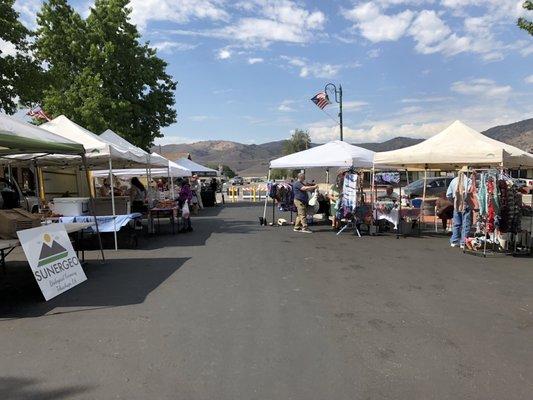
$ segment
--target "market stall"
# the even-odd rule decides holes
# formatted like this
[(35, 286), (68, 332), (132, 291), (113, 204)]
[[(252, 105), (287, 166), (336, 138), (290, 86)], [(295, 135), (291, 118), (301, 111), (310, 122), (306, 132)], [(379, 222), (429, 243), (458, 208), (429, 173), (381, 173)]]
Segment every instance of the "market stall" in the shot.
[[(271, 161), (269, 167), (268, 177), (267, 179), (270, 183), (271, 169), (293, 169), (324, 168), (326, 171), (326, 180), (329, 184), (329, 168), (342, 168), (351, 169), (354, 174), (358, 170), (371, 168), (373, 164), (374, 152), (342, 141), (333, 141), (325, 144), (285, 156)], [(266, 215), (268, 196), (265, 199), (262, 222), (266, 220)], [(275, 208), (273, 204), (273, 214), (272, 218), (274, 223), (275, 217)], [(358, 184), (361, 184), (361, 179), (357, 179)]]
[(187, 158), (181, 158), (175, 161), (176, 164), (183, 168), (190, 171), (193, 175), (197, 175), (200, 177), (214, 177), (218, 176), (218, 171), (207, 167), (197, 163)]
[[(123, 168), (133, 166), (145, 166), (147, 162), (147, 158), (142, 154), (134, 149), (124, 147), (106, 140), (84, 128), (69, 119), (65, 116), (61, 115), (48, 122), (41, 125), (42, 128), (71, 141), (84, 145), (86, 152), (85, 156), (91, 169), (95, 169), (106, 168), (112, 172), (115, 167)], [(39, 164), (50, 163), (76, 164), (77, 160), (70, 158), (59, 159), (55, 156), (44, 157), (39, 160)], [(112, 189), (111, 194), (111, 209), (114, 222), (117, 216), (114, 191)], [(115, 250), (118, 249), (117, 231), (121, 228), (115, 224), (114, 235)], [(111, 185), (113, 187), (112, 176), (110, 173)]]
[[(22, 159), (28, 161), (33, 161), (35, 167), (37, 160), (50, 155), (61, 155), (65, 157), (79, 157), (87, 172), (88, 172), (84, 146), (38, 127), (24, 122), (0, 113), (0, 164), (12, 163)], [(13, 240), (3, 241), (1, 252), (1, 262), (3, 265), (5, 257), (12, 248), (19, 244)], [(105, 259), (100, 238), (98, 224), (95, 224), (95, 229), (97, 236), (103, 261)], [(71, 226), (71, 230), (81, 229), (79, 225)], [(87, 184), (90, 180), (88, 173), (86, 173)], [(89, 200), (92, 203), (94, 199), (91, 193)]]
[[(515, 147), (490, 138), (478, 132), (459, 121), (455, 122), (438, 134), (416, 145), (392, 151), (376, 153), (374, 159), (375, 168), (381, 165), (395, 166), (400, 169), (424, 170), (424, 180), (427, 180), (427, 171), (431, 170), (448, 171), (458, 171), (464, 167), (471, 173), (476, 171), (481, 172), (489, 172), (498, 174), (498, 180), (504, 180), (505, 170), (511, 168), (529, 168), (533, 166), (533, 155)], [(421, 213), (426, 199), (426, 186), (424, 182), (424, 190), (422, 198)]]

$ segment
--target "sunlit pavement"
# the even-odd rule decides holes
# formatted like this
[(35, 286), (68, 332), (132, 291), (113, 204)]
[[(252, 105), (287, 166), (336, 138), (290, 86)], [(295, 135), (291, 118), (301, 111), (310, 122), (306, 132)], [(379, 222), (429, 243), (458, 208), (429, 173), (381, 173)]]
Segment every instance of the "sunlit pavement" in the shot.
[(105, 252), (110, 260), (102, 266), (96, 259), (98, 252), (89, 252), (88, 281), (53, 300), (44, 303), (31, 276), (19, 253), (9, 259), (7, 273), (1, 276), (0, 365), (0, 397), (4, 399), (280, 399), (396, 399), (531, 399), (533, 384), (533, 261), (529, 259), (501, 258), (487, 259), (464, 255), (457, 249), (451, 249), (444, 237), (400, 238), (389, 236), (358, 238), (348, 233), (337, 237), (325, 226), (314, 227), (312, 236), (293, 232), (290, 227), (259, 227), (260, 207), (236, 204), (208, 210), (193, 220), (194, 233), (140, 238), (138, 249)]

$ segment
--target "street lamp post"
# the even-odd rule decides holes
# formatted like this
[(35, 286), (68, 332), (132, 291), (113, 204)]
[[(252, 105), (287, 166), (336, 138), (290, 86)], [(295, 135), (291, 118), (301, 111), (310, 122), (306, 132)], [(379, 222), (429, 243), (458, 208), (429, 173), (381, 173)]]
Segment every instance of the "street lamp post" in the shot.
[(335, 102), (339, 104), (339, 112), (338, 117), (339, 115), (340, 129), (340, 140), (343, 141), (343, 105), (342, 100), (343, 96), (342, 87), (339, 83), (339, 88), (337, 89), (336, 85), (332, 83), (329, 83), (325, 85), (324, 93), (325, 91), (326, 95), (329, 87), (333, 91), (335, 98)]

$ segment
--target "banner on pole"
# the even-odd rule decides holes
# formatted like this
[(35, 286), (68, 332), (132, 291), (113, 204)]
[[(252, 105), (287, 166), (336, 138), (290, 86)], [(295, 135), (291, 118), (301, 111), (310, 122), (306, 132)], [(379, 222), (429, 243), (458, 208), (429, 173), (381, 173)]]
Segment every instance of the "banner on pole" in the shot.
[(67, 233), (63, 224), (57, 223), (19, 231), (17, 234), (34, 276), (39, 286), (44, 297), (47, 301), (56, 296), (87, 280), (87, 278), (75, 253)]

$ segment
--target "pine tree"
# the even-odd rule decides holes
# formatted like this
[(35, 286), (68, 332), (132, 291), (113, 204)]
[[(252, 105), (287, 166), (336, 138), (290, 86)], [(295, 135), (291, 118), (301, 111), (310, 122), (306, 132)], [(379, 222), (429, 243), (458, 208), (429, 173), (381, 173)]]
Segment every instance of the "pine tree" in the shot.
[(92, 131), (99, 133), (109, 128), (120, 134), (133, 143), (145, 149), (149, 148), (155, 138), (162, 136), (160, 129), (176, 121), (176, 113), (173, 107), (176, 84), (166, 72), (167, 64), (146, 44), (140, 44), (140, 36), (135, 25), (130, 23), (129, 0), (97, 0), (87, 20), (83, 20), (64, 0), (49, 0), (43, 7), (38, 19), (39, 26), (36, 44), (39, 59), (48, 63), (51, 86), (45, 93), (43, 104), (46, 111), (56, 115), (63, 114)]
[[(526, 30), (531, 35), (533, 35), (533, 22), (530, 21), (524, 18), (519, 18), (518, 21), (518, 26), (522, 29)], [(528, 0), (523, 3), (522, 7), (530, 11), (533, 11), (533, 1), (529, 0)]]
[(28, 29), (18, 20), (19, 15), (13, 8), (14, 0), (0, 0), (0, 110), (9, 113), (15, 113), (17, 106), (17, 101), (23, 104), (27, 104), (33, 102), (38, 98), (39, 86), (42, 81), (40, 78), (40, 69), (38, 65), (30, 56), (28, 50), (28, 37), (30, 33)]

